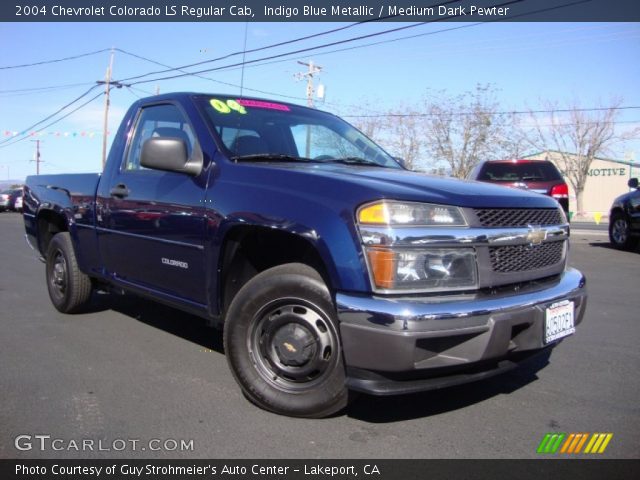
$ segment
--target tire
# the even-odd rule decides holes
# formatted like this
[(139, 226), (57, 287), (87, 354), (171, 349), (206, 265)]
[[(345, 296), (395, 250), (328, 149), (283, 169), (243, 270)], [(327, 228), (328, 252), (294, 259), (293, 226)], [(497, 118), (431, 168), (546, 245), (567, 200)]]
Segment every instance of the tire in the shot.
[(231, 371), (247, 397), (259, 407), (282, 415), (311, 418), (326, 417), (343, 409), (348, 401), (342, 352), (335, 309), (325, 283), (315, 270), (303, 264), (292, 263), (271, 268), (255, 276), (240, 289), (229, 307), (224, 328), (224, 348)]
[(609, 234), (610, 242), (615, 248), (623, 250), (631, 250), (637, 245), (638, 239), (631, 236), (629, 223), (625, 215), (619, 212), (613, 214), (610, 220), (609, 227)]
[(92, 290), (91, 279), (79, 270), (69, 232), (62, 232), (55, 235), (52, 239), (47, 250), (46, 259), (46, 278), (49, 295), (54, 307), (62, 313), (76, 313), (84, 309), (89, 303)]

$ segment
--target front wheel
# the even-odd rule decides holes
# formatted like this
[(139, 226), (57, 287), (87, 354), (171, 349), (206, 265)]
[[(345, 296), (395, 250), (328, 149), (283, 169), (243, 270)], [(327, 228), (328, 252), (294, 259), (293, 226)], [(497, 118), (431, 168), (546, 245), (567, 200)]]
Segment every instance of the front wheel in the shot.
[(637, 243), (637, 239), (633, 238), (630, 233), (630, 226), (628, 221), (624, 215), (620, 213), (614, 213), (610, 221), (609, 232), (610, 243), (616, 248), (628, 250), (634, 248)]
[(348, 399), (340, 340), (335, 311), (328, 289), (318, 273), (306, 265), (293, 263), (275, 267), (260, 273), (243, 286), (230, 305), (224, 331), (224, 343), (227, 360), (234, 375), (247, 397), (258, 406), (279, 414), (301, 417), (318, 418), (330, 415), (345, 407)]
[(70, 236), (68, 232), (62, 232), (56, 234), (52, 239), (47, 250), (46, 259), (46, 273), (47, 285), (50, 298), (55, 308), (62, 313), (75, 313), (86, 307), (90, 300), (92, 289), (91, 279), (79, 269)]

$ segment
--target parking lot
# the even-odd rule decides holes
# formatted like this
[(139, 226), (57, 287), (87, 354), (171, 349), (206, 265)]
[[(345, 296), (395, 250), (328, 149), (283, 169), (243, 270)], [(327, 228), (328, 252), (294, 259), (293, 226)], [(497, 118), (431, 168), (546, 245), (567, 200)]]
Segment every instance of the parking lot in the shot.
[[(640, 298), (640, 253), (613, 251), (603, 230), (577, 229), (572, 238), (571, 263), (586, 274), (590, 297), (586, 315), (577, 332), (554, 351), (549, 365), (539, 371), (539, 364), (483, 382), (445, 390), (390, 398), (359, 397), (343, 414), (324, 420), (304, 420), (282, 417), (257, 409), (243, 397), (226, 365), (220, 333), (206, 328), (202, 319), (134, 297), (99, 296), (92, 313), (69, 316), (58, 313), (49, 302), (44, 277), (44, 266), (24, 242), (22, 221), (19, 214), (0, 213), (0, 265), (0, 458), (464, 458), (535, 458), (538, 445), (547, 432), (611, 432), (612, 440), (600, 458), (638, 458), (640, 451), (640, 374)], [(34, 440), (32, 448), (16, 449), (15, 439), (19, 436), (49, 435), (61, 449), (43, 448)], [(89, 439), (111, 448), (118, 439), (127, 444), (125, 449), (75, 451), (68, 444)], [(154, 438), (162, 449), (147, 448)], [(190, 449), (179, 449), (181, 439)]]

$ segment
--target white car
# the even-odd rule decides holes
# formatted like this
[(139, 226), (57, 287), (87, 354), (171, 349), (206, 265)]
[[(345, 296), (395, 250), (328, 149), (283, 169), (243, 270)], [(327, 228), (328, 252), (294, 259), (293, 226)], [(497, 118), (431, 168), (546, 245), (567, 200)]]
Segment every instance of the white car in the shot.
[(14, 210), (18, 212), (21, 212), (23, 207), (23, 195), (21, 194), (16, 197), (15, 202), (13, 206)]

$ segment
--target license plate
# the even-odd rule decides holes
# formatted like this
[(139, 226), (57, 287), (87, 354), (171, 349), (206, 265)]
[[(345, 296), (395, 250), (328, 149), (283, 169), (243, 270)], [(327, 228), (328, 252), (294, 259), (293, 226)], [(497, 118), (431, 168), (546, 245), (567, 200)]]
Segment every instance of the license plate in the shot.
[(566, 301), (555, 303), (546, 309), (545, 320), (545, 344), (550, 343), (567, 336), (575, 333), (574, 318), (574, 302), (566, 300)]

